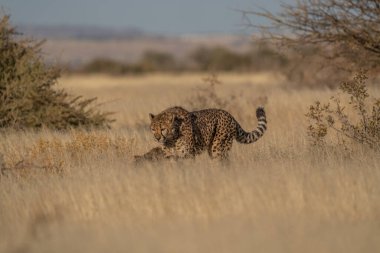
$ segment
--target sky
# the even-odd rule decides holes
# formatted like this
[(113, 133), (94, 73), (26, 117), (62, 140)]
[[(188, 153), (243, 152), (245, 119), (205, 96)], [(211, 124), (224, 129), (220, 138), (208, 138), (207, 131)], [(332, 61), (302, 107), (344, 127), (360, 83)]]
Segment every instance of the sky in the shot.
[[(260, 7), (276, 12), (280, 10), (280, 3), (292, 3), (296, 0), (0, 0), (0, 5), (5, 13), (10, 14), (12, 23), (18, 25), (81, 25), (98, 26), (107, 28), (122, 28), (131, 27), (140, 29), (146, 32), (150, 32), (160, 34), (193, 34), (216, 33), (239, 33), (245, 30), (242, 14), (237, 10), (256, 10)], [(261, 19), (252, 17), (252, 22), (261, 24), (266, 21)]]

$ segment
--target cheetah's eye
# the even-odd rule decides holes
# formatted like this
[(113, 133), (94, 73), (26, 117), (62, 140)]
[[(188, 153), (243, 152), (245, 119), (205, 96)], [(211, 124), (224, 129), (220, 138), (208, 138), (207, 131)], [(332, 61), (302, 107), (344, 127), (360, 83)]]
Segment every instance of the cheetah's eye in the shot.
[(161, 132), (163, 136), (166, 136), (168, 131), (167, 129), (161, 129)]

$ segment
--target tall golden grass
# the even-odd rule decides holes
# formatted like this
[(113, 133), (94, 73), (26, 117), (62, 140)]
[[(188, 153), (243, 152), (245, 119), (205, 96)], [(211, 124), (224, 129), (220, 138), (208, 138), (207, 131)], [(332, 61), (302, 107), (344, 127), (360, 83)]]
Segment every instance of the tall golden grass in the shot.
[[(334, 145), (325, 149), (311, 148), (307, 140), (305, 114), (313, 100), (327, 100), (334, 91), (329, 90), (287, 89), (281, 77), (270, 73), (260, 75), (220, 74), (219, 79), (224, 83), (217, 88), (218, 95), (230, 101), (228, 108), (247, 131), (256, 127), (255, 111), (257, 104), (265, 103), (268, 120), (268, 130), (260, 141), (250, 145), (234, 144), (228, 164), (221, 164), (203, 155), (192, 160), (146, 163), (136, 166), (132, 160), (133, 155), (145, 152), (156, 145), (149, 131), (148, 112), (156, 113), (172, 105), (188, 105), (195, 87), (202, 85), (203, 74), (164, 75), (160, 74), (138, 77), (73, 76), (63, 77), (60, 84), (71, 92), (99, 97), (105, 110), (114, 111), (117, 121), (112, 130), (87, 132), (75, 131), (62, 133), (45, 130), (38, 132), (1, 132), (0, 148), (4, 167), (0, 180), (0, 252), (308, 252), (376, 252), (380, 247), (380, 156), (370, 150), (352, 143), (349, 151)], [(379, 96), (380, 90), (372, 88), (370, 93)], [(331, 141), (336, 141), (336, 136), (330, 135)]]

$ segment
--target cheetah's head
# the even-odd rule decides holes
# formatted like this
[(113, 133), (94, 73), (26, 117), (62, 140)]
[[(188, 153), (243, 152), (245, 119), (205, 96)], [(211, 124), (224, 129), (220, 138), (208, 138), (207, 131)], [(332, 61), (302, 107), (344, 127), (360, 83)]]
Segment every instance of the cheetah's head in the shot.
[(154, 115), (150, 113), (149, 115), (151, 120), (150, 128), (153, 134), (156, 141), (165, 146), (172, 146), (178, 138), (180, 134), (180, 131), (181, 119), (171, 113), (161, 113), (157, 115)]

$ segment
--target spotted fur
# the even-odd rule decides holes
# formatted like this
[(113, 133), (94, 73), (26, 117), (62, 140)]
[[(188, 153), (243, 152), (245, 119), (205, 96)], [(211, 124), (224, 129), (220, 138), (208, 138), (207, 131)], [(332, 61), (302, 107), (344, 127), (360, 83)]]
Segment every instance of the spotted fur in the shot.
[(174, 107), (169, 108), (157, 115), (150, 114), (151, 122), (151, 130), (155, 138), (161, 145), (166, 157), (173, 157), (177, 158), (188, 157), (193, 157), (207, 150), (210, 157), (215, 158), (227, 158), (234, 139), (241, 143), (246, 144), (255, 142), (262, 137), (267, 128), (266, 114), (263, 107), (258, 107), (256, 111), (256, 116), (258, 120), (258, 125), (256, 129), (250, 132), (246, 132), (234, 118), (231, 114), (226, 111), (219, 109), (208, 109), (197, 111), (189, 112), (181, 107)]
[(186, 110), (181, 107), (173, 107), (164, 111), (157, 115), (150, 114), (151, 123), (150, 127), (156, 141), (160, 143), (164, 152), (166, 157), (183, 158), (195, 155), (195, 136), (193, 124), (193, 115)]

